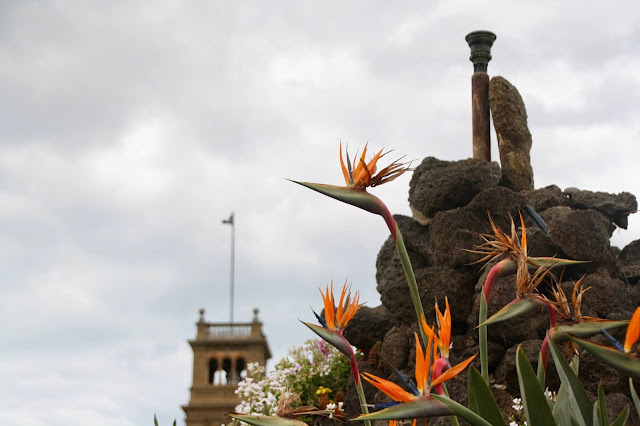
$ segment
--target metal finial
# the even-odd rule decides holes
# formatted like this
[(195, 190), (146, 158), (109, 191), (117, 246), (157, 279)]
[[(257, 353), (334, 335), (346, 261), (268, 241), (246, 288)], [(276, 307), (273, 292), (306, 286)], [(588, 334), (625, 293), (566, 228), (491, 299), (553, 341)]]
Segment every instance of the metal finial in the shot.
[(489, 31), (475, 31), (466, 35), (465, 39), (467, 42), (471, 50), (470, 60), (474, 63), (474, 72), (487, 72), (488, 62), (492, 59), (491, 50), (493, 43), (496, 39), (496, 35)]

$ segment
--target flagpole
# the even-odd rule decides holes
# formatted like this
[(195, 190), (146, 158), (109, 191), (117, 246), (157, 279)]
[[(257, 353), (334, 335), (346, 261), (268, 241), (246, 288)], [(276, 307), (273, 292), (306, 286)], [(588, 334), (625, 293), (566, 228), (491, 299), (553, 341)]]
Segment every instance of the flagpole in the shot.
[(234, 297), (234, 274), (235, 264), (234, 260), (235, 248), (235, 222), (234, 213), (233, 211), (228, 220), (223, 218), (222, 223), (231, 225), (232, 229), (231, 238), (231, 263), (230, 267), (231, 271), (230, 276), (230, 323), (233, 324)]
[(232, 228), (231, 241), (231, 267), (230, 290), (230, 323), (234, 324), (233, 323), (234, 311), (234, 276), (235, 264), (234, 260), (235, 248), (235, 220), (233, 212), (232, 214), (232, 219), (231, 224)]

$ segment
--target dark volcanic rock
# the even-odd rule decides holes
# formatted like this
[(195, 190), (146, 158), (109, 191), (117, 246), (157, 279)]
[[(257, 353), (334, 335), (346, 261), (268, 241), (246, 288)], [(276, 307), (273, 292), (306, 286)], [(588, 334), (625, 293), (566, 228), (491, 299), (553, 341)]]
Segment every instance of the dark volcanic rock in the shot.
[(626, 229), (628, 225), (628, 215), (636, 211), (638, 207), (638, 204), (635, 196), (627, 192), (623, 192), (617, 195), (603, 192), (596, 192), (581, 190), (574, 188), (567, 188), (564, 192), (568, 197), (570, 206), (574, 209), (594, 209), (604, 214), (613, 222), (620, 227)]
[(453, 162), (442, 161), (428, 156), (415, 170), (410, 182), (409, 199), (410, 206), (414, 214), (414, 218), (424, 224), (429, 223), (438, 212), (457, 208), (465, 205), (482, 190), (498, 185), (501, 175), (500, 169), (497, 163), (484, 161), (476, 159), (470, 159)]
[(601, 318), (610, 318), (612, 314), (619, 313), (629, 313), (627, 319), (640, 303), (640, 288), (637, 286), (631, 286), (616, 278), (612, 278), (609, 272), (603, 268), (598, 268), (595, 272), (584, 277), (583, 282), (583, 288), (591, 288), (583, 295), (582, 306), (582, 314), (590, 316), (597, 316)]
[[(466, 320), (471, 308), (469, 302), (473, 298), (475, 279), (475, 273), (466, 271), (459, 271), (452, 268), (439, 266), (414, 270), (426, 320), (432, 322), (435, 318), (434, 302), (437, 300), (443, 312), (445, 304), (445, 297), (448, 297), (450, 305), (458, 307), (452, 311), (452, 319), (455, 324), (463, 324), (466, 330)], [(406, 279), (404, 276), (391, 280), (380, 280), (377, 289), (381, 296), (381, 301), (399, 322), (410, 324), (416, 323), (416, 317), (415, 310)]]
[(393, 327), (394, 323), (393, 316), (383, 305), (372, 308), (365, 306), (360, 308), (345, 330), (344, 335), (349, 342), (354, 346), (363, 351), (366, 356), (376, 342), (383, 340), (386, 333)]
[(534, 189), (533, 172), (530, 162), (530, 151), (532, 143), (532, 138), (528, 128), (526, 108), (518, 90), (503, 77), (497, 76), (491, 79), (489, 86), (489, 102), (494, 125), (497, 137), (502, 171), (502, 179), (500, 184), (516, 191), (529, 190)]
[(517, 221), (519, 212), (524, 210), (526, 200), (524, 196), (506, 187), (493, 187), (481, 192), (466, 206), (463, 209), (472, 213), (485, 222), (486, 229), (487, 233), (489, 230), (488, 226), (489, 222), (488, 217), (489, 212), (495, 223), (505, 231), (509, 232), (511, 225), (511, 218)]
[(441, 264), (454, 267), (461, 267), (469, 265), (478, 260), (478, 255), (466, 251), (483, 242), (478, 232), (486, 231), (488, 227), (488, 223), (481, 220), (468, 210), (462, 209), (457, 209), (438, 213), (430, 227), (431, 245), (435, 253), (436, 260)]
[(610, 221), (601, 213), (594, 210), (572, 210), (567, 207), (553, 207), (541, 213), (543, 218), (547, 223), (549, 238), (568, 256), (573, 259), (593, 262), (593, 266), (604, 265), (614, 271), (617, 267), (617, 262), (610, 248), (609, 240), (614, 228)]
[(535, 211), (539, 213), (551, 207), (560, 206), (568, 206), (568, 198), (557, 185), (551, 185), (546, 187), (533, 190), (524, 191), (522, 192), (528, 203)]
[(628, 281), (632, 284), (637, 284), (640, 279), (640, 240), (635, 240), (627, 245), (622, 251), (619, 258), (622, 266), (622, 272)]
[[(430, 239), (429, 228), (420, 224), (407, 216), (393, 215), (402, 234), (409, 257), (414, 269), (427, 267), (433, 263), (433, 256), (429, 245)], [(376, 279), (379, 284), (389, 280), (396, 280), (404, 277), (404, 273), (400, 259), (397, 253), (396, 245), (390, 235), (383, 245), (377, 256), (376, 265)]]
[[(527, 358), (531, 364), (535, 372), (537, 367), (538, 357), (542, 344), (542, 340), (528, 340), (522, 342), (518, 345), (515, 345), (508, 349), (503, 359), (496, 370), (495, 375), (496, 382), (507, 386), (507, 390), (517, 395), (520, 395), (518, 379), (516, 371), (516, 355), (519, 346), (521, 346)], [(552, 390), (557, 391), (560, 381), (550, 356), (550, 360), (548, 364), (545, 378), (547, 386)]]
[(391, 372), (391, 367), (401, 370), (407, 367), (410, 349), (415, 345), (415, 340), (413, 334), (415, 328), (405, 325), (399, 325), (393, 327), (385, 336), (380, 349), (380, 354), (383, 359), (387, 361), (389, 365), (384, 365), (385, 371)]

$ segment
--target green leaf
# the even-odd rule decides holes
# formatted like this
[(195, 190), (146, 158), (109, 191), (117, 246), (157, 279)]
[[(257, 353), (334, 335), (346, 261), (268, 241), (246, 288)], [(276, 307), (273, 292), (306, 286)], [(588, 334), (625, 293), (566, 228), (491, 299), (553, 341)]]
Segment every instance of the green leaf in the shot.
[(158, 421), (155, 413), (154, 415), (154, 426), (158, 426)]
[(493, 425), (506, 425), (501, 412), (493, 396), (487, 383), (475, 367), (471, 366), (468, 371), (468, 382), (469, 408)]
[(605, 363), (626, 374), (636, 379), (640, 379), (640, 359), (631, 354), (621, 352), (613, 348), (593, 343), (589, 341), (568, 335), (568, 339), (578, 344), (584, 349), (588, 351)]
[(426, 417), (451, 415), (452, 413), (446, 406), (429, 395), (414, 400), (414, 401), (402, 403), (373, 413), (361, 415), (351, 420), (397, 420), (410, 419)]
[(482, 327), (504, 321), (511, 318), (524, 314), (537, 307), (541, 306), (541, 302), (535, 299), (524, 297), (520, 297), (505, 306), (477, 327)]
[(597, 424), (600, 426), (609, 426), (608, 414), (607, 411), (606, 398), (603, 387), (599, 384), (598, 391), (598, 399), (594, 405), (594, 424), (596, 424), (596, 414), (597, 416)]
[(551, 339), (548, 339), (549, 343), (549, 347), (561, 382), (565, 387), (569, 398), (569, 402), (573, 413), (581, 424), (590, 425), (593, 423), (593, 419), (592, 404), (582, 384), (572, 368), (563, 356), (559, 349)]
[(446, 406), (454, 415), (459, 417), (463, 419), (469, 423), (473, 426), (492, 426), (492, 424), (487, 421), (474, 412), (453, 400), (445, 396), (441, 395), (432, 395), (432, 397)]
[[(576, 424), (580, 424), (573, 414), (569, 397), (570, 388), (562, 383), (557, 393), (555, 404), (552, 412), (557, 424), (562, 425), (569, 424), (573, 424), (572, 419)], [(573, 372), (577, 375), (579, 367), (579, 360), (578, 356), (575, 356), (570, 365)]]
[(536, 375), (521, 346), (519, 346), (516, 357), (516, 364), (521, 395), (527, 424), (534, 426), (541, 425), (550, 426), (556, 424), (549, 406), (547, 397), (541, 388)]
[(611, 423), (611, 426), (624, 426), (626, 423), (628, 419), (629, 413), (629, 408), (627, 405), (622, 411), (618, 417)]
[(634, 387), (632, 378), (629, 378), (629, 381), (630, 391), (636, 412), (640, 418), (640, 400), (636, 391)]
[(327, 342), (338, 349), (341, 352), (350, 358), (353, 356), (353, 352), (351, 344), (349, 343), (343, 335), (333, 330), (327, 329), (321, 326), (300, 321), (309, 328), (320, 337)]
[(557, 326), (550, 332), (550, 336), (556, 344), (568, 339), (567, 335), (571, 335), (577, 337), (584, 338), (600, 334), (602, 329), (609, 330), (627, 325), (629, 321), (618, 321), (605, 320), (601, 321), (586, 321), (575, 324), (569, 324)]
[(355, 206), (372, 213), (384, 216), (386, 208), (380, 199), (363, 189), (345, 186), (339, 186), (316, 183), (302, 182), (291, 180), (290, 181), (298, 184), (345, 203)]
[(537, 373), (536, 375), (541, 388), (545, 388), (545, 376), (546, 374), (542, 360), (542, 352), (539, 352), (538, 357), (537, 369)]
[(550, 268), (557, 267), (561, 267), (573, 265), (578, 264), (590, 263), (590, 261), (580, 261), (567, 259), (563, 259), (552, 257), (530, 257), (526, 259), (530, 267), (532, 266), (536, 268), (545, 267)]
[(234, 419), (256, 426), (307, 426), (307, 423), (294, 419), (271, 416), (245, 415), (238, 414), (232, 413), (227, 414)]

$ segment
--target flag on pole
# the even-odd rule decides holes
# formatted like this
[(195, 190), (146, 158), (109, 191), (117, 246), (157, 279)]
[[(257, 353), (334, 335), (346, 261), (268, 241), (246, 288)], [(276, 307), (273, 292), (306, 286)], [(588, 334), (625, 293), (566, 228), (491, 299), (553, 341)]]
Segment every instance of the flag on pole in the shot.
[(223, 224), (227, 224), (234, 225), (234, 213), (232, 213), (228, 219), (223, 219), (222, 222)]

